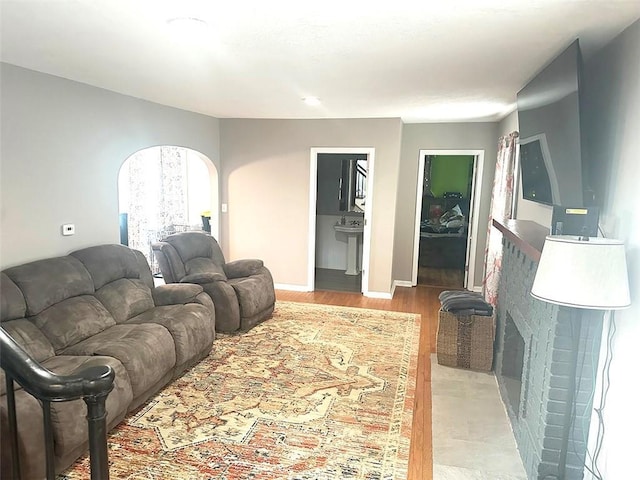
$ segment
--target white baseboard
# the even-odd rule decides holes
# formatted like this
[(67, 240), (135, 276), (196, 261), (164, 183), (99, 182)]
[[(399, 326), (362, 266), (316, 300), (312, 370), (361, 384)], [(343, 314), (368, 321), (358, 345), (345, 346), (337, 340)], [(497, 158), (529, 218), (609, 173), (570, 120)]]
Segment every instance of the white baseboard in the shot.
[(482, 293), (483, 289), (482, 286), (473, 286), (470, 288), (468, 288), (468, 290), (479, 293)]
[(364, 296), (371, 298), (384, 299), (392, 299), (392, 293), (390, 292), (376, 292), (370, 291), (365, 293), (364, 292)]
[(307, 285), (300, 285), (282, 284), (276, 283), (275, 285), (274, 283), (274, 288), (278, 290), (296, 291), (299, 292), (309, 292), (313, 290)]
[(411, 281), (397, 280), (395, 280), (394, 283), (396, 287), (408, 287), (410, 288), (415, 286)]

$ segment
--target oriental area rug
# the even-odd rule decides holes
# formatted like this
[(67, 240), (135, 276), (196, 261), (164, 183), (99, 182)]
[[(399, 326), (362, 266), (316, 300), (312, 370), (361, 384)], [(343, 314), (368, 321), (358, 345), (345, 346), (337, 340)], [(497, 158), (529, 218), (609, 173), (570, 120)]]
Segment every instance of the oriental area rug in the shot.
[[(162, 390), (145, 405), (130, 415), (108, 435), (110, 479), (301, 479), (353, 479), (380, 480), (403, 479), (407, 476), (420, 322), (419, 315), (394, 312), (278, 301), (273, 317), (248, 332), (217, 337), (211, 355)], [(57, 478), (67, 480), (89, 479), (89, 460), (85, 456)]]

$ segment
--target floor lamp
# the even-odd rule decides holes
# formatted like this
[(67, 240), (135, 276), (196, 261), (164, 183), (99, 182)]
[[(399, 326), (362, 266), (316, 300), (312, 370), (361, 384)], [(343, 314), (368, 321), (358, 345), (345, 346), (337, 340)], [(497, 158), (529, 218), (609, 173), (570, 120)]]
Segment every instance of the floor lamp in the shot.
[(617, 240), (596, 237), (550, 236), (546, 237), (531, 291), (533, 297), (546, 302), (573, 308), (572, 321), (576, 327), (572, 332), (573, 341), (569, 377), (570, 382), (566, 407), (557, 479), (565, 479), (567, 451), (571, 426), (571, 416), (574, 406), (578, 352), (583, 309), (608, 311), (630, 307), (629, 288), (624, 244)]

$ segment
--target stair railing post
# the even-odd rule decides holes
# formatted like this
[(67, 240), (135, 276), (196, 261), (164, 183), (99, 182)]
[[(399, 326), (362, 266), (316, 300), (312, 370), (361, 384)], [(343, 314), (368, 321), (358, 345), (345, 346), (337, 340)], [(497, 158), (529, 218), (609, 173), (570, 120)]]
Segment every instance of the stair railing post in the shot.
[(107, 415), (105, 403), (108, 393), (98, 395), (84, 396), (83, 399), (87, 405), (87, 419), (88, 425), (90, 460), (91, 480), (108, 480), (109, 476), (107, 442), (107, 434), (106, 419)]
[(51, 408), (50, 400), (41, 400), (43, 413), (44, 433), (44, 445), (46, 465), (46, 480), (55, 480), (55, 471), (54, 448), (54, 439)]
[(14, 382), (12, 377), (5, 371), (6, 395), (8, 418), (8, 425), (9, 441), (11, 449), (11, 456), (13, 467), (13, 473), (15, 478), (21, 478), (19, 454), (17, 427), (16, 405), (15, 401)]

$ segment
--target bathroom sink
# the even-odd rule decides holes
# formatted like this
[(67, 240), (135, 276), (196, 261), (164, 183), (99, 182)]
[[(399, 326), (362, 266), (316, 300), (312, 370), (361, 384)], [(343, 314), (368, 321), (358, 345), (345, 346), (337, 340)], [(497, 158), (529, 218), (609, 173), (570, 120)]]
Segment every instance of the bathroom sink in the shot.
[(359, 271), (357, 265), (357, 251), (358, 235), (362, 234), (364, 229), (363, 225), (359, 223), (357, 224), (351, 224), (347, 223), (345, 224), (335, 224), (334, 227), (335, 231), (347, 234), (348, 243), (347, 246), (347, 268), (345, 272), (346, 275), (358, 275)]
[(335, 231), (345, 233), (362, 233), (364, 228), (363, 225), (359, 224), (351, 225), (347, 224), (343, 225), (339, 224), (335, 224), (334, 227)]

